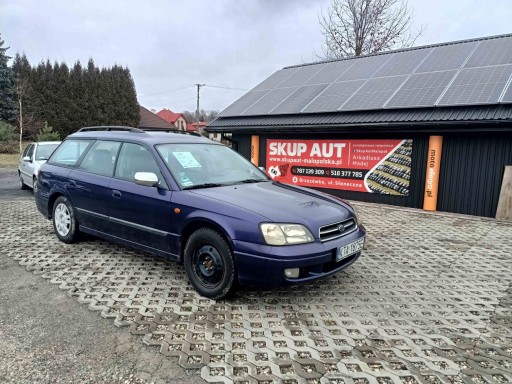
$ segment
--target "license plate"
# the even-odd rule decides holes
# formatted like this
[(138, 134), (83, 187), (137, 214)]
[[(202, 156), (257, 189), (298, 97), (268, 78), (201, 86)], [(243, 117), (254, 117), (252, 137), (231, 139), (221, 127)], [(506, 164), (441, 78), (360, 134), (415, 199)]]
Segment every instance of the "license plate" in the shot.
[(336, 260), (337, 262), (342, 260), (356, 253), (360, 252), (363, 248), (365, 240), (365, 237), (361, 237), (355, 241), (339, 248), (336, 256)]

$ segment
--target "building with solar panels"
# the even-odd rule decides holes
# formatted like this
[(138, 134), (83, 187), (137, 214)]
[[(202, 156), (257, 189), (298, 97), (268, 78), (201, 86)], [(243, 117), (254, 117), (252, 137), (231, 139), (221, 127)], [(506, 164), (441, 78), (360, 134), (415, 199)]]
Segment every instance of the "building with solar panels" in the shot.
[(213, 133), (231, 133), (234, 147), (243, 155), (265, 169), (274, 180), (319, 189), (347, 199), (492, 217), (496, 215), (505, 168), (512, 165), (512, 34), (405, 49), (360, 57), (286, 67), (274, 73), (223, 111), (206, 129)]

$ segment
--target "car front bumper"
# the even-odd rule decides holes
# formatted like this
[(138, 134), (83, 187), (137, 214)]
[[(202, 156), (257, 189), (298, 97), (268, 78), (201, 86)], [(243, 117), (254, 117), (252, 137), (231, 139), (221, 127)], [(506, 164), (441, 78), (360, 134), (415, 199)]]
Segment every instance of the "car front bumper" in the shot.
[[(238, 271), (238, 278), (241, 285), (268, 287), (290, 284), (303, 283), (332, 275), (346, 268), (355, 262), (360, 257), (361, 252), (356, 253), (340, 261), (336, 261), (336, 255), (340, 247), (351, 243), (365, 236), (366, 234), (364, 226), (359, 226), (355, 231), (335, 240), (290, 246), (269, 246), (238, 241), (234, 241), (235, 255)], [(299, 278), (290, 278), (285, 276), (285, 269), (300, 268)]]

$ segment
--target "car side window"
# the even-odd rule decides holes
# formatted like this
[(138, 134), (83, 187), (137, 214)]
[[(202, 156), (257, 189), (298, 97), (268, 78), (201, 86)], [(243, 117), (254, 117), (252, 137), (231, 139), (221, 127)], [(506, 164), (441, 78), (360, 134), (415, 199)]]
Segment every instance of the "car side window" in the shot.
[(27, 156), (31, 158), (32, 158), (33, 152), (34, 154), (35, 145), (31, 144), (29, 147), (27, 154), (24, 156)]
[(141, 145), (130, 143), (124, 143), (120, 152), (115, 173), (116, 177), (134, 182), (134, 176), (136, 172), (151, 172), (156, 174), (160, 183), (164, 183), (162, 175), (154, 158), (147, 148)]
[(75, 166), (82, 156), (88, 147), (92, 144), (94, 140), (65, 140), (55, 151), (50, 158), (48, 162), (50, 164), (59, 165), (69, 167)]
[(79, 169), (88, 172), (110, 177), (113, 175), (115, 160), (117, 156), (121, 143), (113, 141), (96, 141), (87, 153), (81, 163)]
[(33, 148), (33, 144), (29, 144), (24, 150), (22, 156), (23, 157), (24, 157), (28, 156), (28, 152), (32, 149), (30, 148)]

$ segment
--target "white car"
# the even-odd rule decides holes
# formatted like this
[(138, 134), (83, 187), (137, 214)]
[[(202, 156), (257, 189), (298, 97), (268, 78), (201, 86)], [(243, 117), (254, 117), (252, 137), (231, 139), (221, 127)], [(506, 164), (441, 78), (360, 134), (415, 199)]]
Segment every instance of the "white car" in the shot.
[(20, 185), (21, 189), (33, 188), (36, 185), (39, 169), (47, 160), (61, 142), (59, 141), (50, 141), (46, 142), (38, 142), (30, 143), (25, 149), (20, 157), (18, 171)]

